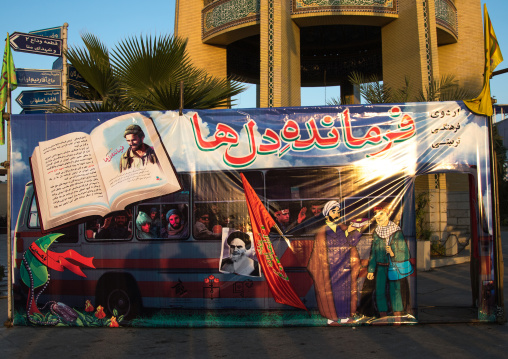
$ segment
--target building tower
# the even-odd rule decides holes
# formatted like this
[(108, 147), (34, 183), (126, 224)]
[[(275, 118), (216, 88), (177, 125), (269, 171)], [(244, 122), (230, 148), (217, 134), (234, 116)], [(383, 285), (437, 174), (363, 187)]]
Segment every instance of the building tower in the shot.
[(460, 85), (479, 91), (482, 85), (483, 55), (481, 0), (176, 0), (175, 34), (188, 38), (188, 52), (194, 64), (207, 70), (210, 74), (221, 77), (234, 76), (245, 82), (258, 85), (258, 107), (300, 106), (300, 87), (341, 85), (341, 96), (355, 96), (354, 87), (348, 82), (348, 75), (353, 71), (372, 76), (395, 88), (402, 86), (407, 75), (414, 91), (424, 90), (431, 80), (447, 74), (454, 74)]

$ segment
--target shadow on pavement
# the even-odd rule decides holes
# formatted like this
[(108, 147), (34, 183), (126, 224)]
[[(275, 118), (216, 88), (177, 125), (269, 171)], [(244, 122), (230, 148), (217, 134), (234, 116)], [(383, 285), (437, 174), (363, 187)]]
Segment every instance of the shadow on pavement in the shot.
[(470, 272), (469, 263), (465, 263), (445, 267), (435, 268), (426, 272), (418, 272), (417, 277), (417, 293), (418, 319), (420, 323), (452, 323), (475, 322), (478, 318), (478, 309), (473, 304), (470, 281)]

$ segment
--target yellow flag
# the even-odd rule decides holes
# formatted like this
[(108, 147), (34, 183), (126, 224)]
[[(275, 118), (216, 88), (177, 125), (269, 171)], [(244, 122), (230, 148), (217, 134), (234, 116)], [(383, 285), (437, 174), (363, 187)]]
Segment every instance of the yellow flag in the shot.
[(467, 107), (472, 111), (479, 114), (490, 116), (492, 116), (493, 112), (490, 90), (490, 77), (497, 65), (503, 61), (503, 57), (491, 22), (487, 10), (486, 4), (484, 4), (484, 42), (485, 60), (484, 81), (483, 88), (479, 96), (475, 99), (464, 101)]

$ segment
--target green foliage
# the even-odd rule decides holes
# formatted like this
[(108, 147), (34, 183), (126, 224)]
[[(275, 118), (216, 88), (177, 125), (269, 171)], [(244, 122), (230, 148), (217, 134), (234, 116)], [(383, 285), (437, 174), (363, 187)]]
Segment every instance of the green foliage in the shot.
[(433, 78), (427, 87), (426, 85), (425, 91), (420, 90), (415, 102), (449, 101), (453, 101), (469, 99), (476, 97), (479, 93), (474, 92), (467, 88), (460, 87), (454, 75), (449, 74), (447, 75), (443, 75), (440, 80)]
[[(454, 75), (444, 75), (439, 79), (433, 79), (424, 90), (420, 90), (416, 96), (411, 97), (411, 84), (407, 75), (404, 79), (404, 85), (399, 88), (391, 88), (382, 82), (375, 76), (366, 77), (358, 72), (352, 72), (349, 76), (350, 83), (358, 87), (361, 95), (368, 104), (389, 103), (422, 102), (441, 101), (453, 101), (469, 99), (476, 97), (477, 93), (472, 91), (468, 88), (460, 87)], [(332, 99), (327, 103), (330, 105), (345, 105), (339, 99)]]
[(430, 197), (428, 192), (419, 192), (415, 197), (415, 210), (416, 232), (416, 238), (419, 240), (430, 240), (432, 233), (429, 224), (426, 220), (425, 217), (430, 201)]
[[(31, 316), (32, 320), (38, 323), (51, 323), (47, 325), (82, 327), (110, 327), (113, 318), (108, 318), (98, 319), (93, 312), (85, 312), (77, 309), (73, 309), (77, 316), (77, 317), (74, 321), (70, 322), (61, 321), (60, 317), (50, 311), (46, 313), (33, 313)], [(14, 325), (30, 325), (32, 324), (27, 317), (26, 311), (18, 311), (16, 310), (14, 314)], [(121, 323), (125, 319), (123, 315), (118, 316), (118, 312), (115, 308), (113, 311), (113, 315), (116, 319), (117, 323)]]
[(326, 102), (326, 105), (331, 106), (336, 106), (349, 105), (353, 104), (352, 102), (354, 101), (350, 100), (347, 100), (343, 98), (332, 98)]
[[(156, 110), (175, 110), (179, 108), (180, 100), (180, 81), (184, 82), (184, 108), (201, 109), (229, 106), (231, 97), (244, 91), (244, 86), (232, 79), (221, 79), (208, 75), (205, 70), (194, 68), (186, 51), (187, 41), (175, 36), (168, 35), (127, 38), (116, 45), (111, 51), (94, 35), (86, 33), (81, 36), (85, 47), (71, 47), (65, 52), (69, 61), (88, 83), (73, 82), (81, 95), (92, 101), (103, 101), (98, 104), (88, 104), (75, 112), (109, 112)], [(57, 107), (56, 112), (74, 112), (66, 107)]]
[(444, 245), (439, 241), (433, 241), (431, 242), (431, 246), (430, 253), (431, 257), (442, 257), (446, 255), (446, 249)]

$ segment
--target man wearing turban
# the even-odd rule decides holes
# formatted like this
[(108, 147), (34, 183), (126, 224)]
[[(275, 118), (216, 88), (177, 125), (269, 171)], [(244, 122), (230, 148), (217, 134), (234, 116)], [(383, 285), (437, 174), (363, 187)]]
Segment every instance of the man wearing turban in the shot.
[(148, 216), (145, 212), (139, 211), (136, 219), (137, 237), (140, 239), (153, 239), (153, 235), (150, 232), (152, 221), (149, 215)]
[(308, 269), (314, 280), (316, 298), (320, 314), (331, 322), (347, 322), (350, 317), (355, 314), (357, 303), (357, 280), (359, 268), (359, 256), (356, 247), (361, 237), (360, 229), (350, 226), (345, 231), (339, 226), (340, 214), (340, 204), (336, 201), (330, 201), (325, 204), (322, 212), (326, 219), (326, 225), (320, 228), (316, 235), (313, 249), (309, 262)]
[(188, 237), (188, 227), (183, 217), (181, 212), (177, 209), (171, 209), (166, 213), (167, 227), (162, 230), (161, 236), (164, 238), (184, 238)]

